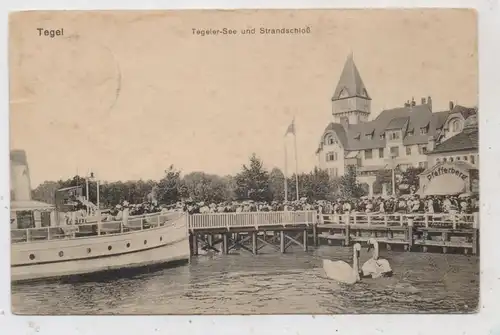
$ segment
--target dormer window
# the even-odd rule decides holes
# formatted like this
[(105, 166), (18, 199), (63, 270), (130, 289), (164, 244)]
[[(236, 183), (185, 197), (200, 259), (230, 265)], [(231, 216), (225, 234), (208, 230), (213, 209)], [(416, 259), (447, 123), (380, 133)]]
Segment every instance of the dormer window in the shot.
[(370, 140), (374, 139), (373, 138), (374, 131), (373, 130), (370, 132), (365, 134), (365, 139)]
[(359, 140), (360, 139), (360, 135), (362, 134), (358, 133), (357, 133), (355, 137), (353, 138)]
[(459, 119), (454, 119), (450, 124), (450, 128), (452, 132), (460, 132), (462, 129), (462, 125)]
[(424, 135), (428, 134), (429, 126), (429, 125), (428, 123), (425, 127), (421, 127), (420, 130), (420, 135)]
[(380, 139), (383, 140), (385, 139), (385, 133), (381, 133), (383, 134), (380, 134)]
[(414, 129), (412, 128), (413, 129), (409, 129), (407, 132), (407, 136), (413, 136), (414, 134)]
[(339, 94), (339, 98), (344, 98), (348, 97), (348, 93), (346, 88), (343, 88), (340, 92)]
[(325, 139), (325, 145), (332, 145), (337, 143), (336, 138), (332, 135), (328, 135)]
[(389, 140), (393, 141), (395, 140), (399, 140), (400, 138), (400, 132), (399, 130), (397, 131), (392, 131), (388, 132)]

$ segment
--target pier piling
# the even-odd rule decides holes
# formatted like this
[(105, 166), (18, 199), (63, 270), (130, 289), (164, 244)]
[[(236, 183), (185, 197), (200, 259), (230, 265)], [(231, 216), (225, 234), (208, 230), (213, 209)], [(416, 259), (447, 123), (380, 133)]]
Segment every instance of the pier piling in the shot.
[(257, 247), (257, 232), (252, 232), (252, 250), (254, 255), (256, 255), (258, 250)]
[(227, 254), (228, 252), (228, 237), (227, 233), (223, 233), (222, 236), (223, 240), (223, 244), (222, 249), (223, 254)]
[(285, 253), (285, 235), (284, 231), (280, 231), (280, 249), (281, 253)]
[(307, 251), (308, 247), (308, 233), (307, 229), (304, 229), (303, 238), (303, 250), (306, 251)]

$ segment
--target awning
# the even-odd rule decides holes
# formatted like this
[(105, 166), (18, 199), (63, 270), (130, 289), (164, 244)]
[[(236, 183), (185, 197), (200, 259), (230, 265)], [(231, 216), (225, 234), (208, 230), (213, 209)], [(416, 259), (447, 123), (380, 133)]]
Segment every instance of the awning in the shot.
[(465, 192), (466, 188), (465, 181), (455, 175), (449, 174), (444, 174), (436, 177), (432, 179), (424, 190), (422, 190), (423, 195), (452, 195), (461, 193)]
[(54, 206), (50, 204), (38, 201), (33, 200), (30, 200), (26, 201), (11, 201), (10, 205), (11, 211), (21, 211), (46, 210), (50, 210), (54, 209)]

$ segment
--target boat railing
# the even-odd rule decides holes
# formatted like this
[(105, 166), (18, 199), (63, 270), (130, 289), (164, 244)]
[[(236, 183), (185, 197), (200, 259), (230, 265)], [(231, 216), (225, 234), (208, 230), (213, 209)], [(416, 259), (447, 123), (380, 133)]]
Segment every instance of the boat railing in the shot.
[(369, 226), (392, 227), (404, 227), (411, 226), (419, 228), (454, 229), (469, 229), (478, 228), (479, 224), (479, 217), (478, 213), (468, 214), (442, 213), (412, 213), (408, 214), (404, 213), (351, 213), (347, 214), (319, 214), (319, 224), (335, 224), (346, 225)]
[(47, 240), (83, 237), (125, 233), (126, 232), (137, 231), (160, 227), (172, 223), (184, 215), (182, 212), (171, 212), (161, 213), (162, 212), (130, 217), (126, 220), (116, 221), (105, 221), (89, 223), (73, 224), (45, 227), (41, 227), (21, 229), (11, 229), (11, 242), (14, 243)]

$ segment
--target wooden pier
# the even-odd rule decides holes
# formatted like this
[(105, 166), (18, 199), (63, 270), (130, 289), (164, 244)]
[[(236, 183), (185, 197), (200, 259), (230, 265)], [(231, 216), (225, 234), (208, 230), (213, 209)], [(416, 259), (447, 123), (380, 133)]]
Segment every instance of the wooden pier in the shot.
[(316, 246), (324, 241), (329, 244), (339, 243), (345, 247), (357, 242), (365, 242), (372, 237), (389, 250), (397, 246), (402, 246), (404, 250), (424, 252), (438, 250), (445, 253), (451, 250), (474, 254), (479, 254), (479, 218), (478, 213), (468, 215), (464, 214), (368, 214), (362, 213), (319, 215), (314, 211), (298, 211), (290, 212), (210, 213), (189, 215), (189, 227), (191, 254), (198, 255), (200, 249), (228, 254), (233, 250), (242, 250), (255, 255), (264, 247), (268, 246), (273, 250), (284, 253), (293, 245), (299, 246), (302, 250), (307, 251), (310, 244)]
[(270, 212), (193, 214), (189, 216), (189, 225), (191, 249), (192, 255), (197, 255), (200, 250), (210, 250), (227, 254), (232, 250), (242, 250), (256, 255), (263, 247), (268, 246), (277, 251), (284, 253), (292, 245), (298, 245), (306, 252), (308, 248), (309, 233), (317, 223), (317, 214), (312, 211), (302, 211), (300, 212)]

